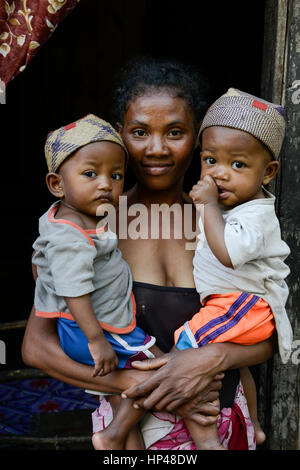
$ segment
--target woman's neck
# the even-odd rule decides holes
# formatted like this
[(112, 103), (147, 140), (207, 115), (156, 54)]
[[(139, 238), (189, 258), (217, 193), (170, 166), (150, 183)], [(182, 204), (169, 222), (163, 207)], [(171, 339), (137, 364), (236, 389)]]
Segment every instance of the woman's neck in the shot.
[(182, 184), (177, 185), (164, 191), (152, 190), (137, 183), (134, 187), (129, 190), (127, 194), (130, 204), (135, 203), (139, 203), (143, 204), (148, 207), (152, 204), (166, 204), (170, 206), (175, 203), (184, 204), (185, 200), (182, 187)]

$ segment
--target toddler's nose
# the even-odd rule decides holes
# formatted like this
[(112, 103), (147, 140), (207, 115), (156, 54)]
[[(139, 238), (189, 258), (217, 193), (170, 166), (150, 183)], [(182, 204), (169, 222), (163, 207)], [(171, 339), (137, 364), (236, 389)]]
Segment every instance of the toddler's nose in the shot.
[(229, 178), (229, 173), (227, 168), (223, 165), (216, 165), (213, 172), (212, 173), (213, 178), (216, 179), (228, 180)]
[(98, 178), (97, 188), (102, 191), (111, 191), (112, 189), (112, 183), (111, 178), (110, 178), (103, 176)]

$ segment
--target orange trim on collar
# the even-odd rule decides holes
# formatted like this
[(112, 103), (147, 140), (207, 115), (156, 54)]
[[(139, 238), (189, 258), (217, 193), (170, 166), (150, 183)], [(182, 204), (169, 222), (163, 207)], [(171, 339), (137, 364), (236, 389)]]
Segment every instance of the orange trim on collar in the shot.
[(52, 223), (61, 223), (69, 225), (80, 231), (88, 240), (91, 245), (95, 247), (95, 243), (89, 235), (90, 234), (95, 234), (102, 233), (107, 231), (107, 223), (105, 226), (95, 229), (84, 229), (82, 228), (78, 225), (66, 219), (57, 219), (56, 220), (55, 215), (58, 209), (57, 205), (58, 207), (59, 202), (56, 203), (56, 204), (49, 209), (48, 216), (48, 220)]

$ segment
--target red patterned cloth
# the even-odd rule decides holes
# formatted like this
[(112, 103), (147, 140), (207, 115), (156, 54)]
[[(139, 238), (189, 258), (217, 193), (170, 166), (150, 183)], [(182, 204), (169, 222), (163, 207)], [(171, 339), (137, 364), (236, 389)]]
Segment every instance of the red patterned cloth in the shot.
[[(220, 417), (217, 424), (219, 439), (225, 449), (232, 450), (255, 450), (256, 446), (254, 430), (249, 414), (247, 403), (241, 382), (237, 388), (234, 403), (232, 408), (223, 408), (220, 413)], [(142, 430), (147, 450), (196, 450), (195, 445), (182, 419), (169, 413), (161, 412), (152, 412), (156, 422), (151, 422), (146, 426), (142, 426)], [(105, 397), (100, 400), (100, 406), (92, 413), (93, 433), (97, 432), (107, 427), (113, 418), (110, 404)]]
[(78, 4), (80, 0), (5, 0), (0, 2), (0, 79), (7, 85), (10, 80), (24, 70), (29, 62), (54, 31), (59, 22)]

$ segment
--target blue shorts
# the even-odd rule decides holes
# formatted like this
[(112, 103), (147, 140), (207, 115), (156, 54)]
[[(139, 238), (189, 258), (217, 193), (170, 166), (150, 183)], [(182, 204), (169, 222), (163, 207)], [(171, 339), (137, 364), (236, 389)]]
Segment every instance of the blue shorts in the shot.
[[(119, 360), (118, 367), (121, 369), (132, 368), (131, 363), (136, 360), (144, 360), (155, 356), (148, 350), (155, 344), (155, 338), (148, 335), (140, 327), (136, 327), (129, 333), (120, 335), (103, 330), (104, 334), (106, 338), (112, 346)], [(63, 318), (57, 318), (57, 328), (61, 346), (65, 353), (74, 360), (81, 363), (94, 366), (94, 362), (88, 348), (88, 342), (86, 337), (76, 322)]]

